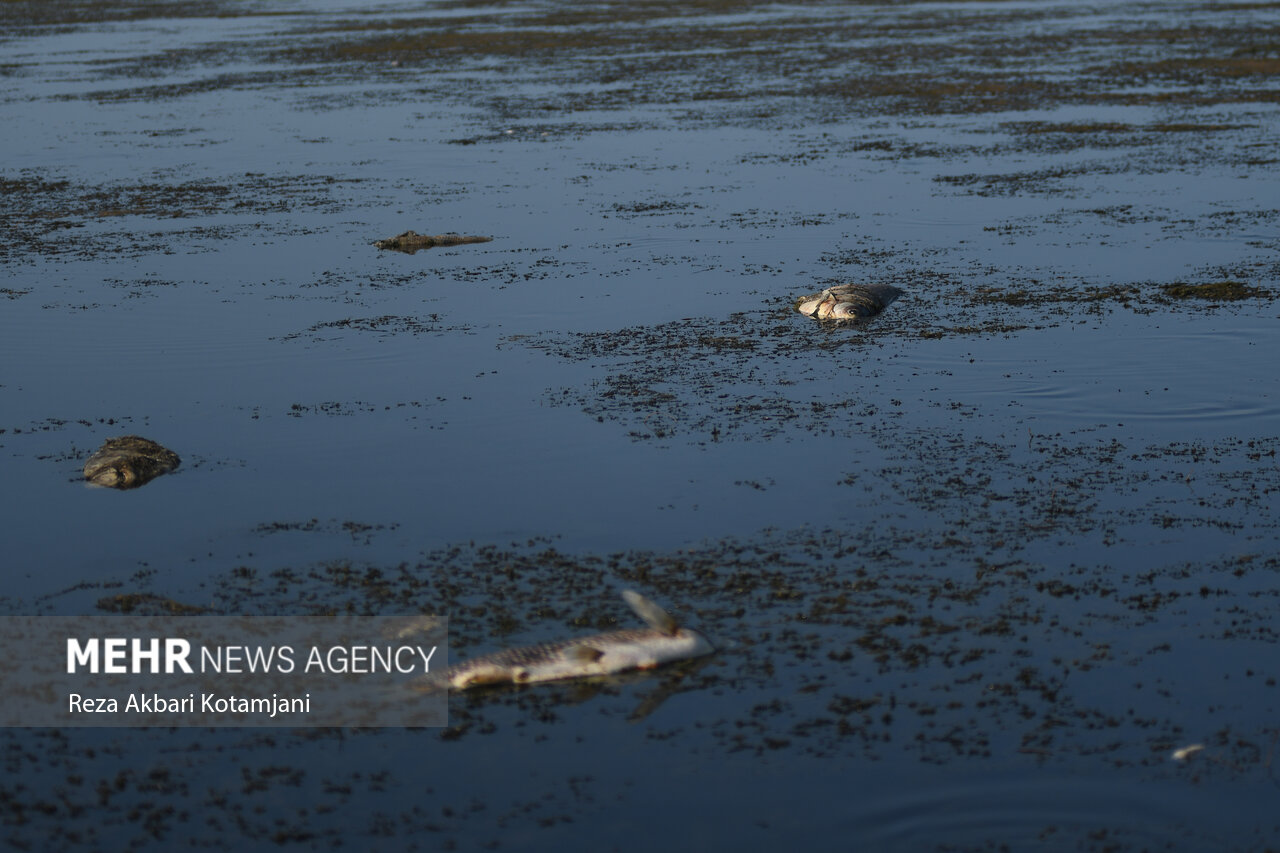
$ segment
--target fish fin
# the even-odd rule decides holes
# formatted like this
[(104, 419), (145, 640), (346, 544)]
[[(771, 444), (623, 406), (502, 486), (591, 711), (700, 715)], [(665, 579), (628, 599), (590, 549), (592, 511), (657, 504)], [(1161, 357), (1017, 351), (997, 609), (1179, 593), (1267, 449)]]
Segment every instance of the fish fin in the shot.
[(604, 656), (604, 652), (594, 647), (584, 644), (579, 644), (567, 648), (564, 652), (565, 657), (571, 660), (586, 663), (597, 661)]
[(673, 636), (679, 632), (679, 625), (672, 617), (656, 604), (638, 593), (631, 590), (625, 590), (622, 594), (624, 599), (637, 615), (654, 629), (664, 634)]

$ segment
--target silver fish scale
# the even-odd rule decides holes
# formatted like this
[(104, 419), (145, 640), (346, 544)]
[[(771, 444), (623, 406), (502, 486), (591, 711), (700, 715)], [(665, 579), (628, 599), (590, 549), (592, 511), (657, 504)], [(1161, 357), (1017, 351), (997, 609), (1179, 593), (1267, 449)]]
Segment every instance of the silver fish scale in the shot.
[(857, 312), (863, 316), (873, 316), (881, 312), (885, 306), (884, 300), (874, 293), (861, 289), (846, 288), (838, 294), (839, 301), (856, 307)]
[(566, 649), (581, 646), (645, 640), (664, 635), (651, 629), (627, 629), (613, 632), (570, 640), (513, 648), (485, 655), (451, 667), (446, 671), (445, 676), (451, 678), (478, 668), (494, 666), (503, 667), (528, 666), (554, 660)]
[[(683, 629), (662, 609), (638, 593), (628, 590), (623, 592), (624, 601), (651, 627), (621, 630), (573, 639), (508, 649), (488, 654), (430, 674), (419, 688), (426, 691), (460, 689), (487, 684), (537, 682), (606, 674), (632, 668), (643, 668), (713, 653), (715, 648), (698, 633)], [(568, 656), (566, 652), (580, 648), (585, 654)]]

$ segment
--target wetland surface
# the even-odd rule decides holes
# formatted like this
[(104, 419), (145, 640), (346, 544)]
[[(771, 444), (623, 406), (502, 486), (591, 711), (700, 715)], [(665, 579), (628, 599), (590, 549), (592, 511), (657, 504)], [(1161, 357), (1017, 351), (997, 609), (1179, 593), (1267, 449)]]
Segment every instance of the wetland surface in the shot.
[[(485, 691), (451, 697), (449, 728), (408, 730), (5, 730), (0, 834), (10, 846), (42, 849), (209, 846), (386, 849), (779, 849), (1276, 849), (1280, 835), (1280, 342), (1280, 4), (1272, 2), (435, 2), (0, 2), (0, 264), (0, 455), (5, 473), (3, 606), (16, 613), (205, 609), (244, 614), (407, 608), (448, 614), (454, 658), (634, 624), (617, 593), (637, 588), (723, 647), (705, 662), (596, 683)], [(141, 434), (179, 453), (182, 467), (128, 493), (85, 487), (80, 467), (108, 437)], [(843, 282), (889, 283), (904, 294), (868, 324), (819, 324), (792, 309), (797, 298)], [(372, 244), (408, 230), (494, 239), (402, 254)]]

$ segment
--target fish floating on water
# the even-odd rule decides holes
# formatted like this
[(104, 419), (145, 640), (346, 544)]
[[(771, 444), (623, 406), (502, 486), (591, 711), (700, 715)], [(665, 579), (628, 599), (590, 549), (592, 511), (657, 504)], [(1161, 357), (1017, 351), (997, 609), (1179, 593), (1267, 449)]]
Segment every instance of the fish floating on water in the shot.
[(506, 650), (482, 656), (451, 667), (432, 679), (437, 686), (460, 690), (483, 685), (509, 683), (522, 684), (606, 675), (633, 669), (651, 669), (664, 664), (708, 655), (716, 651), (707, 639), (693, 630), (681, 627), (671, 616), (647, 598), (629, 590), (622, 593), (624, 600), (651, 627), (640, 629), (621, 630), (576, 639)]
[(819, 320), (849, 320), (864, 319), (876, 316), (901, 295), (902, 291), (889, 285), (877, 284), (866, 285), (848, 284), (826, 289), (819, 293), (803, 297), (796, 302), (795, 307), (801, 313)]
[(180, 459), (176, 453), (151, 440), (134, 435), (109, 438), (86, 462), (83, 469), (84, 478), (95, 485), (124, 489), (136, 488), (163, 474), (176, 469), (180, 463)]
[(396, 250), (412, 254), (418, 250), (441, 246), (451, 246), (474, 243), (490, 242), (492, 237), (485, 236), (470, 236), (453, 233), (436, 235), (422, 235), (410, 230), (396, 236), (374, 242), (376, 248)]

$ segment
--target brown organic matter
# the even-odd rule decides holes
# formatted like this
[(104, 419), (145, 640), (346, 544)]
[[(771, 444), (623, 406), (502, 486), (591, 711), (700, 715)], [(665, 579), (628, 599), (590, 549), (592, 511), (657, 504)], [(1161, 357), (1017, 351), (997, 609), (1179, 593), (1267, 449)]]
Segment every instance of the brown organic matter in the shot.
[(471, 236), (452, 233), (436, 235), (421, 235), (412, 230), (408, 230), (396, 236), (377, 241), (373, 244), (380, 249), (390, 249), (405, 252), (411, 254), (419, 250), (441, 246), (451, 246), (464, 244), (488, 242), (493, 238), (486, 236)]

